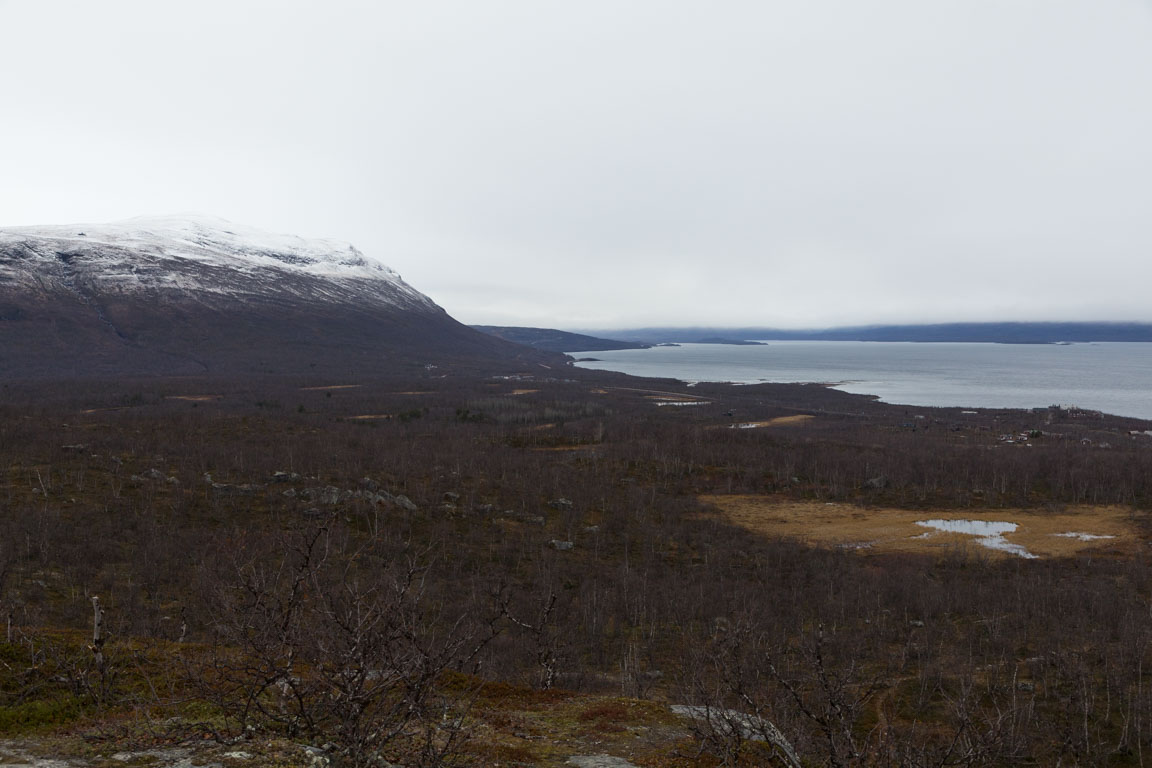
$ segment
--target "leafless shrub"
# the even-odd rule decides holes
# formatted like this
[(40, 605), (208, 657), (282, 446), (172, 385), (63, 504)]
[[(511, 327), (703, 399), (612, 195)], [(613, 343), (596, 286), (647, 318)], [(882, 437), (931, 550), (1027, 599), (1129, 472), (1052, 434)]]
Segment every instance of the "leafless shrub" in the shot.
[(800, 752), (835, 767), (864, 765), (882, 735), (877, 727), (863, 731), (858, 727), (866, 705), (880, 688), (879, 678), (865, 674), (856, 657), (829, 658), (824, 628), (820, 626), (808, 635), (793, 641), (763, 630), (747, 620), (721, 624), (708, 644), (696, 652), (682, 683), (682, 693), (691, 704), (687, 709), (702, 750), (714, 754), (726, 766), (737, 765), (752, 743), (767, 744), (789, 766), (801, 765), (795, 744), (801, 744)]
[(402, 552), (385, 552), (372, 541), (356, 543), (345, 534), (323, 527), (282, 537), (278, 553), (242, 548), (230, 561), (231, 578), (212, 592), (215, 640), (209, 662), (190, 665), (196, 687), (204, 697), (216, 704), (241, 732), (270, 727), (290, 736), (330, 744), (341, 763), (359, 767), (389, 755), (402, 755), (407, 766), (439, 766), (448, 763), (465, 736), (466, 692), (447, 693), (439, 683), (445, 671), (473, 659), (495, 633), (495, 617), (489, 622), (439, 615), (428, 597), (421, 558)]

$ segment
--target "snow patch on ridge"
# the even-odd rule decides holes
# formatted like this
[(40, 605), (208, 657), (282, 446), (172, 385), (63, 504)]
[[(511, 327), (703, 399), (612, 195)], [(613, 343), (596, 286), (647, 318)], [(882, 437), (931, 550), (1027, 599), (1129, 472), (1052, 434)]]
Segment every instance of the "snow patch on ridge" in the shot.
[[(10, 227), (0, 229), (0, 247), (21, 244), (41, 258), (54, 260), (74, 252), (83, 259), (84, 266), (98, 270), (101, 282), (116, 283), (121, 289), (146, 288), (207, 291), (213, 293), (241, 293), (292, 275), (306, 275), (364, 289), (386, 283), (396, 303), (436, 308), (430, 299), (406, 284), (395, 270), (342, 241), (275, 234), (201, 214), (133, 218), (112, 223)], [(172, 259), (186, 264), (165, 264)]]

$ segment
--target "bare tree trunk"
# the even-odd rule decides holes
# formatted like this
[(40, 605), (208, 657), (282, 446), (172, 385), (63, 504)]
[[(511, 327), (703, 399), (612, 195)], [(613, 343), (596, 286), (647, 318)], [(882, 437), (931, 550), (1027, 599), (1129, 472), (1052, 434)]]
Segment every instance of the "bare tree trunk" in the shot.
[(103, 653), (103, 647), (105, 642), (105, 638), (103, 632), (103, 613), (98, 596), (92, 596), (92, 602), (94, 614), (93, 621), (93, 639), (91, 647), (94, 657), (97, 670), (102, 672), (104, 667), (105, 661)]

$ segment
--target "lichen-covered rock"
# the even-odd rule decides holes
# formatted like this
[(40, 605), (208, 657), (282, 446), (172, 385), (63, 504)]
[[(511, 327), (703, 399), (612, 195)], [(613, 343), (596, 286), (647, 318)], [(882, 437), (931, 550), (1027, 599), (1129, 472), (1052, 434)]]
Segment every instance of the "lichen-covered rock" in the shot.
[(625, 759), (605, 754), (596, 754), (598, 755), (572, 756), (567, 760), (567, 764), (580, 768), (638, 768), (634, 764)]

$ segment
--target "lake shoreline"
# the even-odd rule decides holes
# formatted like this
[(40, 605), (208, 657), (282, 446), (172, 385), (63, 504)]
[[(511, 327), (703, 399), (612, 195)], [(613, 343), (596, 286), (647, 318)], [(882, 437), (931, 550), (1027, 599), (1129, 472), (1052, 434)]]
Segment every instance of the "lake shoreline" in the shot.
[(707, 382), (747, 385), (773, 383), (818, 385), (857, 395), (867, 395), (889, 404), (922, 407), (1034, 410), (1059, 405), (1152, 421), (1152, 344), (1141, 342), (1010, 344), (993, 342), (780, 341), (758, 346), (725, 346), (698, 344), (600, 352), (596, 361), (575, 362), (577, 367), (676, 380), (692, 385)]

